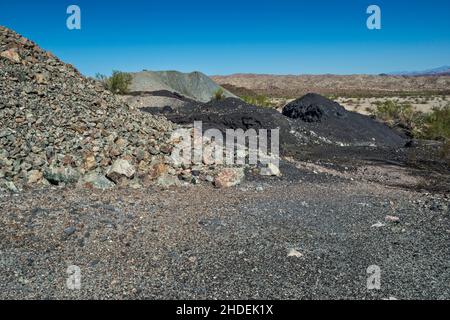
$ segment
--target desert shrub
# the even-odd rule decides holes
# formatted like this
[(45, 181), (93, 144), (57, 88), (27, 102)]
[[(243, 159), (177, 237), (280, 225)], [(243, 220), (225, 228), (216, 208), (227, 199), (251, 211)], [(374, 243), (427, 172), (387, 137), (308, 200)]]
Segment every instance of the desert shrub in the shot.
[(420, 113), (414, 111), (413, 107), (409, 104), (401, 104), (391, 100), (389, 100), (382, 102), (376, 102), (375, 115), (376, 117), (392, 125), (402, 125), (407, 127), (412, 128)]
[(442, 108), (434, 108), (431, 113), (425, 114), (414, 110), (411, 105), (405, 104), (399, 104), (392, 101), (386, 101), (378, 104), (373, 114), (378, 118), (382, 120), (394, 127), (398, 127), (404, 130), (412, 136), (416, 138), (431, 140), (438, 140), (445, 141), (450, 139), (450, 104)]
[(225, 99), (224, 89), (220, 88), (216, 90), (213, 95), (212, 100), (216, 100), (217, 101)]
[(447, 106), (440, 108), (434, 108), (432, 112), (426, 115), (423, 122), (423, 129), (421, 130), (422, 138), (433, 140), (450, 140), (450, 104), (447, 104)]
[(128, 88), (132, 80), (132, 76), (128, 73), (117, 71), (113, 71), (111, 78), (101, 74), (97, 74), (96, 77), (104, 86), (108, 90), (116, 94), (126, 94), (130, 91)]
[(259, 95), (255, 96), (241, 96), (241, 97), (246, 103), (262, 107), (268, 107), (273, 108), (274, 106), (266, 96), (262, 95)]

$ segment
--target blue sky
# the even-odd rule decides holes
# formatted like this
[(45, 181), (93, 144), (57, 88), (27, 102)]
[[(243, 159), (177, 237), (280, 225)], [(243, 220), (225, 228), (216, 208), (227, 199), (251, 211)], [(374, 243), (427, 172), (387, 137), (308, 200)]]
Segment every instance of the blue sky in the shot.
[[(102, 0), (60, 0), (22, 1), (0, 1), (0, 24), (11, 28), (36, 42), (44, 48), (51, 51), (65, 61), (74, 65), (84, 74), (93, 75), (98, 72), (108, 74), (113, 70), (134, 71), (147, 70), (171, 70), (190, 71), (197, 70), (210, 74), (253, 73), (298, 74), (313, 74), (334, 73), (341, 74), (364, 73), (379, 73), (406, 70), (420, 70), (450, 64), (450, 1), (446, 0), (304, 0), (229, 0), (225, 1), (203, 0), (167, 0), (163, 1), (145, 0), (110, 1)], [(73, 3), (81, 7), (82, 30), (69, 31), (66, 27), (66, 8)], [(366, 8), (372, 4), (378, 4), (382, 11), (382, 30), (368, 30), (366, 26)]]

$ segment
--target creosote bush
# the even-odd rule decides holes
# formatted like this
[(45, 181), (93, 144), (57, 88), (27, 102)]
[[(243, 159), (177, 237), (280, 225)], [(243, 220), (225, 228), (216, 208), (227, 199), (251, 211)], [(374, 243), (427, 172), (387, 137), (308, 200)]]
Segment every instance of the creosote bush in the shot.
[(212, 100), (216, 100), (217, 101), (225, 99), (225, 97), (224, 90), (222, 88), (218, 88), (220, 89), (217, 89), (213, 95)]
[(101, 74), (97, 74), (96, 77), (97, 80), (101, 81), (105, 88), (106, 89), (116, 94), (126, 94), (130, 91), (128, 88), (132, 80), (132, 76), (128, 73), (117, 71), (113, 71), (111, 78)]
[(440, 140), (444, 141), (447, 140), (447, 145), (450, 138), (450, 104), (447, 104), (447, 106), (440, 108), (434, 108), (432, 112), (426, 115), (424, 120), (422, 133), (424, 138), (432, 140)]
[(391, 126), (401, 128), (411, 134), (412, 137), (423, 139), (445, 141), (450, 139), (450, 104), (448, 104), (444, 107), (440, 108), (435, 108), (429, 113), (416, 112), (411, 105), (397, 103), (391, 100), (388, 100), (377, 104), (374, 114), (377, 118), (386, 122)]
[(266, 96), (262, 95), (258, 95), (256, 96), (241, 96), (241, 97), (246, 103), (262, 107), (270, 107), (270, 108), (274, 107), (274, 106)]

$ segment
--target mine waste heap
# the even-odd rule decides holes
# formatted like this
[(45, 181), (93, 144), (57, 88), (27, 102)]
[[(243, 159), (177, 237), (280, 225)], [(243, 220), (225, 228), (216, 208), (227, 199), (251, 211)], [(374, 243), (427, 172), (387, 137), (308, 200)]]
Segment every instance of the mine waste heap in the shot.
[(165, 186), (177, 185), (182, 181), (189, 183), (197, 183), (199, 179), (213, 180), (208, 174), (202, 165), (192, 168), (171, 165), (169, 157), (175, 142), (171, 141), (171, 134), (176, 126), (165, 118), (141, 112), (121, 101), (95, 80), (83, 77), (73, 66), (64, 63), (52, 54), (43, 50), (39, 46), (9, 29), (0, 26), (0, 188), (16, 191), (29, 187), (57, 185), (74, 185), (104, 189), (108, 189), (118, 185), (136, 188), (153, 184)]

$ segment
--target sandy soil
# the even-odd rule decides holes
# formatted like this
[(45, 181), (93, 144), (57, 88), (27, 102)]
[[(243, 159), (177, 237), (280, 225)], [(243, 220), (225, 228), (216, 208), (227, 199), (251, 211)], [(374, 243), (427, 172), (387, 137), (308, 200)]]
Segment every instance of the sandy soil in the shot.
[(445, 106), (450, 103), (450, 96), (445, 95), (443, 96), (417, 97), (417, 96), (396, 97), (370, 98), (349, 98), (341, 97), (334, 100), (339, 103), (343, 106), (348, 110), (368, 115), (376, 108), (376, 103), (388, 101), (393, 101), (400, 104), (409, 104), (413, 106), (414, 110), (426, 113), (430, 112), (434, 108), (441, 108)]

